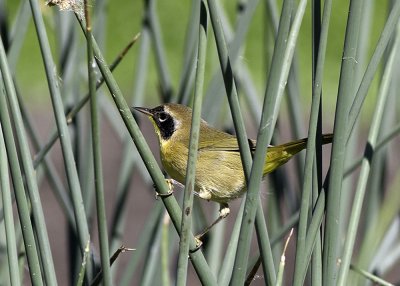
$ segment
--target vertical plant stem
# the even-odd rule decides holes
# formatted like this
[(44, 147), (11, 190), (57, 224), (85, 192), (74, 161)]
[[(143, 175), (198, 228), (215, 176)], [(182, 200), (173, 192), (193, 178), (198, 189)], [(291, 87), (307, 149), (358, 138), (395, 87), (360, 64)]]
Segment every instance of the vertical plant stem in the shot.
[[(289, 29), (290, 21), (290, 16), (285, 17), (284, 14), (290, 15), (292, 2), (286, 0), (283, 5), (281, 21), (276, 44), (267, 87), (265, 95), (262, 116), (258, 132), (256, 149), (246, 199), (245, 211), (246, 217), (243, 218), (240, 237), (239, 238), (238, 250), (235, 263), (235, 269), (239, 272), (234, 283), (242, 283), (245, 274), (241, 267), (247, 268), (247, 263), (250, 247), (250, 242), (252, 230), (249, 223), (243, 223), (253, 220), (255, 215), (254, 202), (255, 198), (257, 198), (268, 144), (270, 143), (277, 118), (280, 104), (282, 98), (285, 85), (291, 64), (295, 44), (304, 13), (307, 1), (300, 1), (288, 40), (286, 45), (286, 36)], [(280, 47), (283, 51), (277, 51)], [(275, 76), (277, 80), (274, 80)]]
[(230, 279), (232, 275), (235, 255), (237, 250), (237, 245), (239, 237), (240, 228), (242, 220), (242, 215), (244, 208), (244, 199), (239, 210), (237, 219), (236, 219), (228, 245), (220, 270), (218, 277), (218, 285), (224, 286), (229, 284)]
[[(268, 285), (273, 285), (276, 281), (276, 276), (274, 264), (274, 260), (273, 256), (269, 237), (268, 230), (266, 226), (265, 220), (257, 219), (258, 218), (264, 217), (263, 209), (261, 200), (258, 200), (258, 203), (256, 211), (256, 217), (255, 224), (257, 239), (259, 246), (262, 259), (262, 265), (264, 273), (268, 273), (267, 275), (264, 275), (265, 283)], [(273, 273), (271, 277), (269, 273)]]
[(293, 233), (293, 228), (292, 228), (286, 240), (281, 257), (279, 268), (277, 276), (277, 280), (275, 285), (278, 286), (282, 285), (283, 281), (283, 275), (286, 262), (286, 253), (288, 245), (290, 241), (291, 237)]
[[(322, 285), (322, 243), (321, 228), (318, 224), (318, 229), (316, 233), (315, 244), (312, 255), (311, 268), (311, 281), (312, 285)], [(314, 176), (314, 181), (312, 199), (313, 206), (314, 208), (318, 200), (319, 195), (319, 191), (321, 188), (320, 184), (322, 184), (322, 178), (319, 182), (317, 176)], [(316, 164), (314, 164), (314, 172), (318, 172)], [(322, 172), (321, 175), (322, 176)]]
[(76, 281), (76, 286), (80, 286), (83, 285), (85, 275), (85, 271), (88, 258), (89, 258), (90, 250), (90, 240), (88, 240), (83, 256), (83, 257), (80, 270), (78, 276), (77, 283)]
[(306, 239), (307, 243), (304, 251), (305, 259), (304, 258), (305, 263), (299, 266), (300, 268), (299, 272), (302, 276), (301, 280), (304, 281), (307, 273), (307, 269), (310, 262), (311, 255), (316, 243), (316, 241), (319, 237), (320, 230), (324, 212), (325, 210), (325, 192), (321, 191), (316, 202), (314, 204), (313, 216), (310, 222), (308, 231)]
[[(304, 253), (307, 241), (306, 240), (311, 194), (312, 186), (313, 168), (315, 157), (316, 144), (318, 120), (320, 112), (321, 103), (322, 83), (325, 59), (331, 10), (332, 2), (331, 0), (326, 0), (324, 4), (324, 9), (319, 40), (315, 71), (315, 75), (313, 87), (313, 93), (309, 127), (306, 157), (304, 173), (303, 189), (300, 211), (300, 218), (297, 238), (295, 270), (294, 271), (294, 285), (302, 285), (303, 281), (300, 277), (304, 277), (304, 273), (300, 273), (300, 265), (306, 263)], [(319, 22), (319, 18), (315, 20)]]
[(15, 126), (21, 158), (23, 168), (25, 175), (26, 184), (29, 195), (35, 225), (35, 229), (37, 237), (45, 280), (47, 285), (57, 285), (57, 282), (53, 260), (45, 221), (35, 174), (30, 153), (28, 141), (26, 137), (25, 130), (13, 82), (6, 60), (7, 59), (2, 41), (0, 39), (0, 68), (4, 81), (7, 96), (11, 111), (11, 115), (13, 119)]
[(12, 27), (10, 38), (9, 48), (7, 52), (7, 55), (9, 67), (14, 75), (16, 67), (19, 57), (20, 59), (20, 53), (25, 37), (25, 36), (31, 16), (29, 5), (28, 1), (21, 1), (18, 10), (18, 12)]
[[(83, 203), (81, 190), (72, 149), (70, 137), (65, 116), (64, 115), (64, 110), (60, 92), (58, 85), (58, 77), (52, 56), (44, 24), (37, 1), (38, 0), (30, 0), (30, 3), (36, 29), (41, 50), (47, 78), (55, 117), (61, 145), (68, 182), (71, 193), (75, 217), (75, 221), (77, 225), (78, 235), (82, 254), (84, 253), (87, 242), (89, 239), (89, 232)], [(89, 281), (92, 277), (92, 263), (91, 259), (88, 259), (88, 263), (87, 272)]]
[[(380, 204), (380, 209), (379, 211), (370, 223), (371, 228), (368, 229), (362, 242), (360, 249), (359, 255), (356, 260), (355, 263), (358, 267), (366, 269), (371, 269), (373, 259), (385, 236), (397, 217), (400, 206), (400, 192), (398, 192), (398, 188), (400, 181), (400, 172), (398, 171), (390, 186), (384, 199)], [(399, 243), (397, 247), (391, 246), (390, 251), (391, 253), (387, 256), (393, 255), (397, 256), (396, 260), (398, 261), (398, 257)], [(358, 281), (360, 285), (365, 281)]]
[[(215, 18), (219, 18), (219, 21), (225, 36), (225, 41), (230, 44), (226, 51), (229, 55), (230, 64), (237, 71), (234, 76), (240, 76), (242, 74), (248, 76), (247, 80), (243, 80), (242, 87), (247, 94), (255, 94), (255, 88), (251, 81), (251, 79), (244, 65), (239, 61), (240, 51), (244, 44), (245, 38), (249, 29), (249, 25), (257, 7), (259, 0), (250, 0), (244, 5), (242, 13), (238, 17), (235, 30), (233, 34), (228, 20), (219, 2), (216, 2), (214, 10)], [(209, 122), (212, 122), (216, 120), (221, 104), (223, 92), (220, 73), (221, 71), (216, 71), (213, 75), (205, 96), (204, 105), (204, 109), (209, 111)], [(255, 102), (250, 102), (255, 105), (258, 101), (258, 97)], [(248, 95), (245, 100), (251, 101)], [(258, 117), (259, 113), (252, 115)], [(224, 68), (221, 73), (224, 74)], [(252, 93), (249, 92), (250, 89)], [(225, 88), (227, 90), (226, 85)]]
[[(214, 1), (208, 1), (210, 12), (210, 16), (214, 32), (219, 56), (220, 64), (224, 79), (225, 87), (227, 93), (235, 128), (238, 138), (238, 142), (244, 171), (247, 183), (250, 176), (251, 157), (244, 125), (238, 102), (237, 91), (230, 60), (228, 56), (228, 50), (220, 20), (217, 12), (217, 8)], [(268, 263), (266, 262), (271, 260), (266, 257), (273, 255), (269, 246), (267, 252), (263, 252), (263, 258), (265, 258), (264, 262), (267, 263), (268, 273), (266, 275), (269, 279), (274, 281), (276, 276), (273, 264)], [(234, 279), (232, 280), (239, 283), (244, 283), (246, 267), (242, 268), (239, 266), (242, 272), (242, 282)], [(265, 224), (264, 215), (256, 217), (263, 221), (258, 223)], [(253, 206), (256, 208), (260, 206), (258, 203)], [(253, 227), (253, 223), (249, 223), (250, 227)], [(232, 273), (236, 274), (238, 269)], [(258, 196), (255, 200), (259, 200)], [(246, 213), (246, 209), (244, 209), (244, 213)], [(255, 208), (254, 210), (254, 217), (255, 215)], [(258, 213), (261, 214), (262, 210)]]
[(197, 161), (198, 146), (201, 118), (200, 119), (203, 94), (205, 65), (206, 60), (207, 44), (208, 14), (206, 1), (201, 1), (199, 10), (200, 14), (199, 33), (197, 64), (194, 95), (192, 119), (190, 132), (189, 151), (185, 182), (185, 183), (182, 218), (182, 222), (179, 249), (177, 276), (177, 286), (183, 286), (187, 284), (187, 273), (189, 246), (192, 221), (193, 197), (195, 182), (196, 165)]
[(197, 45), (198, 38), (196, 34), (198, 29), (199, 15), (200, 15), (199, 10), (200, 6), (198, 4), (199, 0), (191, 0), (191, 10), (189, 19), (191, 19), (188, 24), (188, 26), (185, 37), (185, 46), (184, 50), (182, 71), (178, 90), (177, 95), (177, 102), (188, 106), (189, 94), (192, 88), (194, 80), (195, 74), (195, 62), (197, 58)]
[(18, 260), (15, 231), (14, 224), (12, 204), (11, 191), (9, 181), (8, 164), (6, 149), (2, 129), (0, 125), (0, 188), (2, 196), (2, 201), (4, 216), (5, 232), (6, 238), (7, 252), (8, 266), (9, 268), (10, 282), (12, 286), (16, 286), (21, 285), (19, 274)]
[(13, 135), (9, 112), (7, 106), (7, 102), (2, 78), (0, 78), (0, 117), (1, 127), (3, 131), (5, 144), (6, 146), (10, 168), (14, 189), (20, 221), (28, 263), (31, 280), (32, 285), (43, 285), (41, 269), (40, 268), (39, 258), (32, 226), (30, 218), (30, 209), (29, 209), (25, 192), (19, 161)]
[(167, 65), (164, 49), (162, 42), (160, 25), (159, 24), (156, 13), (156, 0), (145, 0), (145, 6), (146, 12), (148, 16), (147, 18), (149, 22), (150, 32), (156, 59), (157, 69), (159, 73), (162, 94), (162, 98), (164, 102), (170, 102), (173, 93), (171, 81)]
[(352, 209), (349, 225), (344, 248), (343, 256), (338, 279), (338, 285), (347, 285), (347, 278), (357, 232), (359, 223), (364, 196), (367, 185), (371, 163), (381, 126), (382, 119), (384, 115), (384, 109), (389, 92), (388, 92), (392, 77), (396, 54), (399, 48), (400, 38), (399, 30), (398, 30), (385, 70), (382, 79), (378, 100), (371, 124), (367, 143), (364, 152), (364, 156), (354, 199)]
[(400, 15), (400, 1), (395, 1), (392, 10), (391, 10), (382, 32), (375, 49), (361, 82), (349, 112), (347, 137), (349, 138), (361, 109), (361, 108), (368, 93), (368, 90), (372, 82), (374, 76), (379, 67), (379, 63), (389, 42), (398, 22)]
[(340, 199), (343, 176), (343, 172), (348, 121), (350, 103), (353, 97), (351, 95), (354, 91), (354, 70), (357, 63), (356, 59), (357, 49), (358, 34), (362, 16), (361, 11), (363, 1), (357, 0), (352, 0), (350, 3), (349, 17), (348, 17), (340, 77), (335, 115), (334, 132), (335, 135), (333, 141), (331, 160), (331, 169), (329, 177), (329, 191), (327, 195), (326, 225), (324, 237), (323, 264), (323, 285), (330, 286), (336, 284), (337, 266), (337, 257), (339, 234)]
[(227, 44), (224, 36), (222, 27), (217, 12), (216, 2), (212, 1), (208, 1), (211, 22), (214, 32), (219, 56), (220, 64), (224, 79), (225, 87), (227, 93), (235, 128), (238, 138), (238, 142), (241, 154), (242, 162), (246, 176), (249, 176), (251, 163), (252, 160), (244, 125), (243, 118), (240, 111), (236, 85), (233, 75), (233, 71), (228, 53)]
[[(395, 2), (392, 10), (385, 25), (370, 61), (364, 75), (359, 87), (351, 108), (347, 123), (348, 126), (346, 136), (346, 141), (348, 141), (350, 137), (351, 133), (361, 109), (363, 103), (374, 76), (378, 68), (381, 59), (385, 49), (390, 39), (391, 35), (395, 28), (399, 18), (400, 14), (400, 2)], [(377, 148), (381, 148), (385, 144), (399, 131), (394, 129), (391, 134), (381, 142), (377, 143)], [(330, 178), (328, 174), (324, 183), (324, 188), (328, 188)], [(354, 166), (361, 163), (361, 161), (357, 161), (349, 170), (355, 170)], [(324, 252), (326, 248), (326, 246), (324, 242)], [(346, 171), (345, 175), (349, 173), (349, 171)], [(323, 276), (325, 271), (323, 270)]]
[[(71, 225), (75, 225), (73, 210), (70, 198), (67, 193), (63, 184), (60, 177), (57, 172), (54, 164), (50, 157), (46, 157), (48, 158), (44, 158), (43, 165), (44, 170), (54, 193), (66, 216), (68, 221)], [(17, 89), (16, 91), (20, 109), (24, 122), (26, 128), (33, 146), (34, 150), (41, 150), (41, 144), (39, 140), (38, 132), (33, 124), (34, 121), (21, 97)], [(33, 165), (36, 170), (37, 166)]]
[(171, 285), (169, 268), (169, 262), (172, 261), (168, 259), (170, 258), (169, 251), (169, 246), (171, 242), (169, 238), (169, 231), (170, 219), (167, 213), (165, 213), (163, 217), (162, 228), (161, 250), (161, 263), (162, 281), (162, 285), (165, 286), (169, 286)]
[(104, 194), (103, 173), (102, 168), (101, 145), (99, 121), (99, 115), (97, 98), (96, 93), (96, 83), (95, 70), (96, 63), (93, 55), (92, 40), (92, 30), (89, 12), (88, 10), (87, 1), (85, 0), (85, 12), (87, 40), (87, 50), (88, 72), (89, 89), (90, 99), (91, 123), (92, 134), (94, 174), (97, 215), (98, 231), (100, 246), (100, 254), (104, 285), (109, 286), (113, 284), (109, 260), (109, 246), (107, 230), (107, 220), (105, 207)]
[[(294, 57), (291, 69), (289, 74), (287, 86), (287, 93), (288, 99), (287, 101), (289, 114), (291, 123), (290, 125), (294, 138), (298, 138), (304, 135), (305, 131), (305, 127), (303, 123), (301, 112), (300, 103), (301, 92), (299, 86), (299, 71), (297, 62), (299, 60), (295, 52)], [(269, 22), (271, 23), (271, 29), (275, 38), (278, 30), (279, 18), (278, 19), (277, 5), (276, 1), (272, 0), (266, 1)], [(296, 163), (297, 170), (299, 182), (302, 182), (303, 172), (303, 167), (304, 158), (302, 158), (302, 154), (298, 154), (294, 159)]]

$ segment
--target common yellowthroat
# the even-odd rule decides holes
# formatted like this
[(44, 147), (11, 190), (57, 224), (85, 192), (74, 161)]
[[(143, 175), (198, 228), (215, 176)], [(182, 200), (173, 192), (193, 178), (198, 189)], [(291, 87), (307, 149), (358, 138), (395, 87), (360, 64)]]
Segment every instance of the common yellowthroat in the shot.
[[(238, 143), (236, 137), (209, 126), (206, 121), (201, 120), (198, 147), (198, 152), (195, 179), (195, 194), (202, 199), (214, 201), (220, 203), (220, 214), (218, 219), (197, 236), (199, 240), (213, 226), (230, 213), (228, 202), (241, 196), (246, 190), (245, 178), (242, 166)], [(175, 180), (182, 184), (186, 183), (185, 179), (189, 148), (189, 142), (192, 114), (192, 110), (184, 105), (174, 104), (166, 104), (151, 109), (142, 107), (133, 107), (131, 111), (136, 110), (147, 115), (153, 124), (159, 140), (161, 162), (167, 173)], [(263, 170), (263, 176), (273, 171), (284, 164), (300, 151), (306, 148), (307, 138), (277, 146), (269, 146)], [(327, 134), (322, 139), (324, 145), (332, 142), (333, 134)], [(255, 150), (256, 140), (249, 140), (253, 152)]]

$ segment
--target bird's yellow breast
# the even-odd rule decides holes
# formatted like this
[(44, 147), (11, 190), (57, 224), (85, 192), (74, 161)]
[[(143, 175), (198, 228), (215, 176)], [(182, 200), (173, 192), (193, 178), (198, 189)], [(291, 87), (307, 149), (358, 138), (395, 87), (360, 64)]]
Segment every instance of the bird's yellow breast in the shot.
[(173, 142), (170, 140), (166, 141), (161, 139), (160, 144), (160, 156), (162, 164), (166, 172), (174, 179), (183, 184), (185, 183), (186, 169), (188, 155), (187, 148), (182, 144), (178, 142)]

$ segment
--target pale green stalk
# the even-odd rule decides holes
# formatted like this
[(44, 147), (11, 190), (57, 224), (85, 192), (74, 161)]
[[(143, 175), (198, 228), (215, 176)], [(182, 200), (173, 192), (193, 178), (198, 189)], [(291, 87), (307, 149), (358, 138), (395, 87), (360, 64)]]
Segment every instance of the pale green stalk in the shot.
[[(248, 190), (246, 198), (245, 213), (246, 214), (243, 218), (240, 237), (239, 236), (238, 250), (236, 258), (234, 276), (234, 283), (237, 285), (243, 282), (245, 273), (243, 269), (247, 269), (247, 262), (250, 249), (250, 244), (252, 231), (250, 222), (254, 220), (256, 210), (254, 202), (258, 195), (260, 183), (262, 176), (263, 169), (267, 147), (271, 141), (273, 130), (275, 126), (278, 114), (280, 104), (291, 65), (296, 41), (306, 7), (307, 1), (301, 1), (298, 7), (289, 36), (285, 51), (280, 60), (282, 64), (282, 68), (275, 71), (278, 81), (271, 85), (271, 73), (265, 96), (262, 116), (257, 138), (257, 143), (251, 175), (249, 182)], [(279, 34), (277, 43), (279, 43)]]
[(0, 80), (0, 121), (4, 136), (10, 168), (11, 178), (12, 176), (14, 190), (22, 232), (26, 254), (28, 262), (30, 276), (32, 285), (43, 285), (41, 269), (40, 270), (39, 254), (36, 245), (32, 224), (30, 218), (30, 210), (27, 201), (21, 171), (21, 167), (19, 163), (16, 146), (14, 140), (13, 133), (7, 101), (4, 92), (5, 90), (2, 77)]
[(10, 282), (12, 286), (16, 286), (21, 285), (19, 274), (18, 260), (14, 222), (12, 206), (11, 191), (9, 181), (8, 163), (6, 150), (1, 125), (0, 126), (0, 191), (2, 195), (2, 202), (4, 217), (5, 230), (7, 250), (7, 255), (9, 272)]
[(90, 99), (91, 125), (92, 131), (93, 156), (95, 189), (97, 214), (98, 231), (100, 246), (100, 252), (101, 264), (103, 275), (103, 281), (104, 285), (109, 286), (113, 285), (109, 259), (110, 256), (109, 251), (109, 244), (107, 230), (107, 220), (105, 206), (103, 177), (100, 134), (99, 117), (98, 105), (96, 93), (95, 62), (92, 46), (92, 28), (89, 14), (87, 1), (85, 0), (85, 10), (87, 41), (87, 52), (88, 74), (88, 80)]
[(192, 222), (193, 196), (194, 192), (196, 168), (198, 148), (198, 142), (200, 134), (201, 112), (201, 108), (203, 95), (205, 66), (207, 47), (208, 13), (207, 5), (205, 1), (201, 1), (199, 10), (200, 14), (198, 50), (197, 64), (194, 95), (191, 127), (190, 131), (189, 150), (185, 181), (184, 197), (183, 202), (182, 222), (180, 238), (177, 275), (177, 286), (183, 286), (187, 284), (187, 270), (188, 262), (189, 244)]
[[(31, 8), (38, 37), (43, 59), (51, 97), (59, 135), (60, 137), (61, 145), (68, 182), (71, 193), (75, 217), (75, 221), (77, 225), (78, 235), (80, 243), (80, 248), (83, 255), (87, 242), (90, 238), (85, 212), (83, 205), (81, 189), (72, 149), (70, 137), (65, 116), (64, 115), (64, 109), (58, 84), (58, 76), (56, 72), (56, 68), (53, 60), (49, 43), (43, 20), (37, 0), (30, 0)], [(89, 259), (87, 268), (88, 279), (91, 279), (92, 263), (91, 259)]]
[(42, 206), (35, 172), (33, 166), (28, 141), (26, 137), (25, 131), (16, 93), (6, 59), (7, 59), (3, 45), (0, 39), (0, 67), (3, 77), (7, 96), (11, 112), (11, 117), (15, 125), (17, 141), (18, 143), (22, 165), (25, 175), (26, 187), (29, 194), (36, 234), (41, 257), (42, 265), (46, 283), (50, 285), (57, 285), (57, 282), (54, 265), (52, 257), (45, 219)]
[(334, 135), (331, 157), (331, 169), (329, 177), (329, 191), (327, 195), (326, 224), (324, 236), (323, 265), (323, 285), (332, 286), (336, 284), (336, 280), (338, 267), (337, 261), (339, 234), (340, 227), (337, 222), (340, 221), (340, 200), (343, 177), (343, 171), (347, 138), (349, 106), (353, 97), (354, 87), (354, 70), (357, 63), (356, 59), (358, 35), (362, 16), (361, 11), (363, 1), (357, 0), (350, 1), (350, 7), (343, 53), (335, 116)]
[[(321, 35), (317, 38), (319, 39), (317, 55), (315, 66), (315, 76), (313, 84), (313, 97), (310, 116), (306, 157), (304, 172), (304, 178), (302, 190), (302, 197), (300, 209), (300, 218), (297, 238), (295, 267), (294, 274), (294, 285), (301, 285), (305, 282), (301, 278), (305, 274), (300, 272), (300, 265), (307, 263), (305, 260), (306, 256), (304, 254), (305, 248), (307, 243), (306, 239), (312, 190), (312, 180), (315, 174), (313, 171), (313, 167), (316, 159), (316, 150), (317, 130), (321, 107), (322, 83), (326, 52), (329, 25), (332, 2), (331, 0), (326, 0), (324, 6), (324, 10), (321, 27)], [(315, 21), (319, 21), (319, 19), (315, 19)]]
[(347, 285), (347, 278), (357, 232), (365, 192), (368, 180), (371, 161), (374, 154), (374, 148), (378, 138), (378, 134), (381, 127), (381, 122), (384, 115), (384, 108), (389, 92), (388, 92), (392, 76), (396, 53), (400, 45), (400, 39), (399, 28), (392, 48), (382, 79), (381, 85), (378, 94), (380, 95), (377, 102), (375, 112), (374, 111), (367, 143), (365, 147), (363, 160), (352, 209), (343, 255), (338, 278), (338, 285)]

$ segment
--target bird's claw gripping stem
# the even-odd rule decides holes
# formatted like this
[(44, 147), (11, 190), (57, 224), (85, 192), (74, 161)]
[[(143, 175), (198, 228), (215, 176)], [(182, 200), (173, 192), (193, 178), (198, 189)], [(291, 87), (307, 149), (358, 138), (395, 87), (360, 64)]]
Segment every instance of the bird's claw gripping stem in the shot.
[[(155, 193), (155, 197), (157, 201), (159, 197), (164, 198), (171, 196), (173, 193), (174, 192), (173, 189), (174, 180), (172, 179), (167, 179), (165, 180), (168, 185), (168, 187), (169, 191), (166, 193), (161, 193), (156, 190)], [(157, 187), (154, 185), (155, 189)]]

